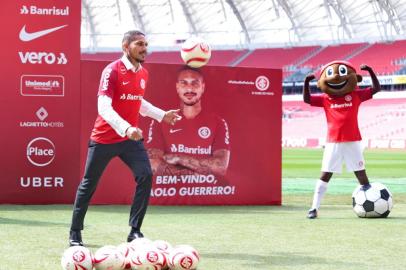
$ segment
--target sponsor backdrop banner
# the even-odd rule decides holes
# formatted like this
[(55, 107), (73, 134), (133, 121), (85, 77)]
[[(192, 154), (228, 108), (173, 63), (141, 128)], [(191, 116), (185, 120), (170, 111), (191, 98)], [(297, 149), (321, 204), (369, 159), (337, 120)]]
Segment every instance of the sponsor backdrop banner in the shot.
[(16, 1), (2, 1), (0, 18), (2, 25), (3, 43), (0, 51), (2, 62), (0, 66), (2, 92), (0, 96), (1, 104), (0, 113), (2, 117), (0, 203), (72, 203), (79, 176), (79, 135), (80, 117), (79, 113), (80, 91), (80, 34), (81, 0), (62, 0), (58, 1), (46, 0), (38, 1), (18, 0)]
[[(161, 205), (179, 205), (183, 204), (198, 205), (281, 204), (281, 114), (281, 70), (247, 68), (213, 67), (208, 66), (201, 69), (205, 84), (205, 90), (201, 99), (202, 115), (216, 115), (220, 119), (217, 125), (207, 124), (199, 116), (182, 126), (164, 127), (160, 130), (158, 122), (151, 125), (151, 119), (142, 117), (140, 126), (143, 131), (146, 146), (156, 147), (152, 142), (161, 131), (163, 137), (179, 136), (173, 141), (165, 142), (164, 150), (175, 156), (191, 156), (200, 161), (215, 150), (217, 145), (226, 145), (230, 152), (230, 160), (224, 177), (209, 170), (192, 171), (177, 165), (178, 169), (170, 169), (158, 172), (154, 177), (153, 189), (151, 203)], [(88, 140), (96, 115), (96, 97), (101, 71), (109, 62), (82, 61), (81, 66), (82, 112), (81, 175), (83, 172)], [(145, 64), (150, 76), (145, 97), (147, 101), (166, 110), (180, 108), (180, 100), (176, 90), (177, 74), (181, 66), (166, 64)], [(120, 203), (124, 204), (132, 202), (135, 183), (129, 169), (117, 158), (110, 163), (103, 176), (92, 201), (96, 204)], [(212, 146), (205, 143), (216, 133), (221, 133)], [(190, 124), (195, 130), (182, 135)], [(132, 96), (123, 96), (123, 99), (128, 99)]]

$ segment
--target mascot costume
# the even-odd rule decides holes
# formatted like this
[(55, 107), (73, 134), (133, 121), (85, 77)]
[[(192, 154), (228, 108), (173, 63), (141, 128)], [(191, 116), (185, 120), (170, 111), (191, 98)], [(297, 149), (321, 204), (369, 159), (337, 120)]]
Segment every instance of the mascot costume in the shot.
[(365, 162), (363, 156), (362, 140), (358, 125), (358, 110), (361, 103), (369, 99), (380, 90), (380, 84), (372, 68), (366, 65), (361, 65), (359, 69), (369, 72), (372, 82), (372, 87), (360, 90), (356, 84), (362, 81), (362, 76), (358, 74), (355, 67), (350, 63), (346, 61), (332, 61), (321, 68), (319, 74), (319, 78), (317, 82), (317, 87), (324, 93), (320, 94), (310, 94), (309, 84), (311, 80), (315, 79), (315, 75), (311, 74), (306, 77), (303, 88), (303, 96), (304, 102), (312, 106), (323, 107), (325, 112), (328, 126), (328, 131), (326, 144), (324, 149), (320, 179), (316, 182), (312, 206), (308, 213), (307, 217), (313, 219), (317, 217), (321, 201), (327, 189), (328, 183), (334, 173), (341, 173), (343, 160), (348, 171), (353, 171), (359, 182), (365, 190), (370, 187), (368, 178), (365, 169)]

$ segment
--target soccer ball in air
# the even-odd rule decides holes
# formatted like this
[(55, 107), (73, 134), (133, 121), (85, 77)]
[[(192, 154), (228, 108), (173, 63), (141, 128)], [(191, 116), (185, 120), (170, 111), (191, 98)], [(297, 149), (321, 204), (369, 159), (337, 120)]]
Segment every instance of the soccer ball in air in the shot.
[(92, 270), (93, 268), (92, 255), (89, 249), (86, 248), (82, 246), (72, 246), (65, 250), (62, 257), (61, 261), (61, 265), (64, 270), (75, 270), (79, 269), (84, 270)]
[(369, 218), (372, 217), (376, 217), (380, 218), (388, 216), (393, 206), (393, 201), (391, 192), (387, 188), (387, 187), (380, 183), (371, 183), (371, 187), (364, 191), (361, 185), (356, 188), (352, 194), (353, 208), (354, 211), (358, 217), (365, 217)]
[(198, 68), (204, 66), (209, 60), (211, 56), (211, 49), (209, 45), (203, 39), (195, 37), (191, 37), (185, 41), (182, 45), (181, 52), (181, 56), (184, 62), (189, 66), (194, 68)]

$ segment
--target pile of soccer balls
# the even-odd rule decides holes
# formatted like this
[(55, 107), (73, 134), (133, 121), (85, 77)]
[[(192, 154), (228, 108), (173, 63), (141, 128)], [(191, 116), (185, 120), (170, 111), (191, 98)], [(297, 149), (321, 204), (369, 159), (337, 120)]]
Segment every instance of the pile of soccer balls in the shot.
[(161, 240), (152, 241), (146, 238), (138, 238), (129, 243), (124, 243), (117, 246), (104, 246), (97, 250), (93, 255), (90, 250), (82, 246), (74, 246), (67, 249), (64, 253), (61, 260), (61, 265), (64, 270), (96, 270), (121, 270), (125, 269), (138, 270), (189, 270), (196, 269), (199, 262), (199, 255), (196, 249), (188, 245), (181, 245), (173, 247), (168, 242)]

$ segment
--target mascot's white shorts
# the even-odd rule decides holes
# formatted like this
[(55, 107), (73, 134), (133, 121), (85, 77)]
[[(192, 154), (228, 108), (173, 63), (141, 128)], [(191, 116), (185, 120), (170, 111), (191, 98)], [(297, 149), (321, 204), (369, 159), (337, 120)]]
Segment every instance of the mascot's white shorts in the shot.
[(363, 147), (361, 141), (357, 141), (353, 142), (327, 143), (326, 143), (323, 156), (321, 172), (342, 173), (342, 165), (345, 161), (347, 171), (350, 172), (364, 170), (365, 168), (365, 161), (363, 155)]

